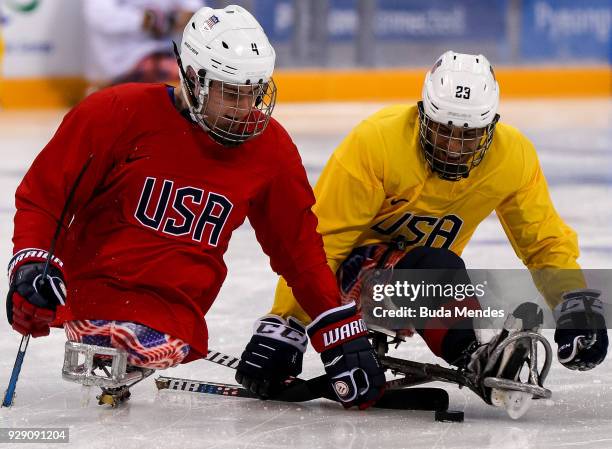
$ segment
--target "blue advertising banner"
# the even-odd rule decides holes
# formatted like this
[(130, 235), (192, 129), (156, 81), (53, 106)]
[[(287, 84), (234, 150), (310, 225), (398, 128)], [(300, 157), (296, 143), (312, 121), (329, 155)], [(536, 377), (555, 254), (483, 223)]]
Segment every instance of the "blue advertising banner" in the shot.
[(253, 12), (265, 31), (269, 39), (273, 41), (283, 41), (289, 39), (292, 34), (294, 25), (294, 17), (293, 2), (290, 0), (259, 0), (255, 3), (255, 7)]
[[(496, 40), (505, 40), (508, 0), (483, 1), (479, 0), (467, 0), (460, 2), (449, 0), (410, 1), (404, 0), (378, 0), (375, 20), (375, 34), (378, 39), (444, 40), (449, 38), (467, 40), (479, 39)], [(289, 38), (292, 34), (294, 23), (293, 1), (287, 0), (259, 0), (256, 4), (255, 14), (272, 40), (283, 41)], [(329, 0), (329, 18), (327, 22), (330, 41), (334, 42), (354, 39), (359, 32), (359, 23), (357, 7), (357, 0)]]
[(522, 12), (521, 53), (526, 60), (544, 59), (549, 60), (555, 59), (572, 60), (594, 60), (602, 62), (612, 62), (611, 36), (612, 20), (612, 0), (582, 0), (578, 2), (574, 0), (524, 0)]

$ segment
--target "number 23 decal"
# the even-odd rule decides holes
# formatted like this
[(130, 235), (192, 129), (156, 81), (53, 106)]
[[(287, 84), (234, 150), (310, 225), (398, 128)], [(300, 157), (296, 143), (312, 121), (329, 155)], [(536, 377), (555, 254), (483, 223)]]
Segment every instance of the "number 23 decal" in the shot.
[(455, 97), (458, 98), (469, 99), (470, 97), (470, 87), (457, 85), (459, 86), (456, 86), (456, 90)]

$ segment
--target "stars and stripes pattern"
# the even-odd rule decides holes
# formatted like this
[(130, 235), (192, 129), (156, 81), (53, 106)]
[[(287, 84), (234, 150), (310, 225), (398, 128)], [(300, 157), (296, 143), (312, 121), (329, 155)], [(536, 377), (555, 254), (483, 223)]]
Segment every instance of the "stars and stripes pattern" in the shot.
[(67, 321), (64, 325), (65, 332), (70, 341), (87, 344), (124, 349), (128, 354), (128, 365), (154, 369), (164, 369), (178, 365), (189, 353), (190, 346), (186, 343), (179, 339), (134, 322), (124, 321), (94, 320), (81, 320), (77, 321)]
[(346, 304), (354, 302), (360, 307), (362, 292), (365, 288), (365, 294), (372, 295), (368, 290), (371, 286), (363, 286), (364, 278), (369, 279), (365, 274), (377, 268), (387, 270), (384, 274), (388, 275), (398, 262), (405, 256), (405, 252), (400, 250), (395, 250), (388, 252), (388, 245), (380, 244), (382, 245), (372, 245), (356, 248), (348, 257), (339, 268), (336, 275), (341, 295), (341, 303)]
[(206, 28), (209, 30), (211, 30), (218, 22), (219, 24), (219, 18), (215, 15), (213, 15), (207, 19), (204, 23)]
[[(392, 270), (405, 255), (405, 251), (399, 250), (400, 249), (389, 251), (389, 245), (383, 244), (359, 247), (353, 250), (336, 272), (337, 281), (340, 288), (341, 304), (348, 304), (352, 302), (357, 303), (358, 310), (362, 310), (362, 297), (371, 303), (373, 282), (386, 284), (391, 281)], [(400, 336), (411, 337), (414, 333), (413, 328), (395, 329)], [(381, 269), (378, 275), (374, 274), (376, 269)]]

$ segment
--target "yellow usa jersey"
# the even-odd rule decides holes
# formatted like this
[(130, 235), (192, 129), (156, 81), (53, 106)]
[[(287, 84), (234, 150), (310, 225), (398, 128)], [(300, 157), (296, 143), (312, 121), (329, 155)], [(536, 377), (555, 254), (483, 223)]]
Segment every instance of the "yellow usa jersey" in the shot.
[[(479, 224), (495, 210), (517, 255), (531, 271), (543, 268), (578, 269), (577, 258), (579, 254), (576, 234), (561, 219), (555, 210), (534, 148), (530, 141), (516, 129), (503, 123), (497, 124), (491, 146), (479, 166), (473, 169), (467, 178), (454, 182), (441, 179), (429, 167), (420, 148), (418, 111), (417, 106), (396, 105), (385, 108), (362, 122), (348, 135), (331, 156), (315, 187), (316, 204), (313, 209), (318, 218), (318, 231), (322, 234), (328, 262), (334, 272), (355, 247), (389, 241), (398, 236), (403, 236), (408, 245), (407, 251), (416, 246), (445, 247), (460, 255)], [(311, 320), (299, 307), (282, 278), (277, 288), (273, 313), (285, 316), (291, 315), (306, 322)], [(547, 292), (545, 282), (534, 277), (537, 286), (544, 293), (550, 305), (554, 306), (562, 291), (585, 287), (580, 273), (576, 278)]]

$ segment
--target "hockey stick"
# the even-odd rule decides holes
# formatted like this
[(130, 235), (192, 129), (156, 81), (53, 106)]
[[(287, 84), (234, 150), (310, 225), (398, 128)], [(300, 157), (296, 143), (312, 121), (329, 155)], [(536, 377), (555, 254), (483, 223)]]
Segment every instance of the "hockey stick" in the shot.
[[(261, 399), (261, 397), (239, 385), (170, 377), (160, 376), (155, 380), (156, 385), (159, 390), (165, 389), (195, 393), (213, 394), (218, 395)], [(328, 382), (325, 375), (307, 381), (300, 379), (294, 379), (288, 382), (286, 387), (277, 394), (271, 396), (269, 400), (288, 402), (304, 402), (316, 399), (323, 398), (338, 401), (335, 397), (326, 397), (323, 384)]]
[[(389, 381), (385, 392), (374, 406), (378, 408), (410, 410), (444, 411), (448, 410), (449, 400), (448, 392), (439, 388), (407, 388), (396, 381)], [(201, 394), (211, 394), (236, 397), (259, 398), (256, 394), (239, 385), (160, 376), (156, 380), (156, 385), (159, 391), (164, 389)], [(306, 380), (295, 378), (288, 380), (285, 388), (268, 399), (272, 400), (288, 402), (303, 402), (323, 398), (338, 402), (339, 400), (333, 391), (326, 375), (322, 375), (311, 379)], [(235, 370), (240, 359), (212, 350), (206, 355), (205, 360), (231, 368)]]
[[(43, 271), (40, 278), (43, 283), (47, 275), (50, 264), (61, 229), (68, 209), (77, 188), (94, 155), (90, 154), (87, 160), (78, 175), (69, 193), (61, 213), (52, 239)], [(22, 337), (21, 341), (9, 382), (1, 407), (11, 407), (13, 402), (15, 392), (17, 383), (28, 345), (31, 336), (29, 334)]]
[[(269, 399), (291, 402), (300, 402), (323, 398), (337, 401), (338, 400), (328, 383), (326, 375), (324, 375), (305, 381), (303, 379), (293, 378), (287, 381), (285, 388)], [(214, 350), (209, 350), (205, 360), (236, 370), (240, 359)], [(229, 384), (223, 384), (204, 382), (200, 382), (205, 385), (209, 384), (216, 387), (220, 386), (237, 391), (236, 389), (240, 389), (245, 390), (235, 394), (241, 397), (249, 397), (258, 398), (258, 396), (241, 386)]]
[(16, 386), (26, 352), (28, 344), (29, 344), (30, 336), (29, 334), (22, 337), (21, 341), (16, 358), (7, 389), (2, 403), (2, 407), (9, 407), (12, 405)]
[[(408, 389), (395, 389), (386, 390), (382, 397), (376, 403), (373, 407), (388, 409), (438, 411), (447, 411), (449, 402), (449, 397), (445, 390), (438, 388), (410, 388)], [(238, 397), (260, 399), (257, 395), (239, 385), (172, 377), (160, 376), (155, 379), (157, 390), (166, 390), (181, 391), (196, 394), (209, 394), (232, 397)], [(312, 400), (324, 398), (336, 402), (340, 402), (336, 397), (326, 394), (328, 382), (327, 376), (323, 375), (312, 379), (304, 380), (299, 378), (289, 382), (287, 387), (278, 394), (269, 398), (268, 400), (286, 402), (306, 402)]]

